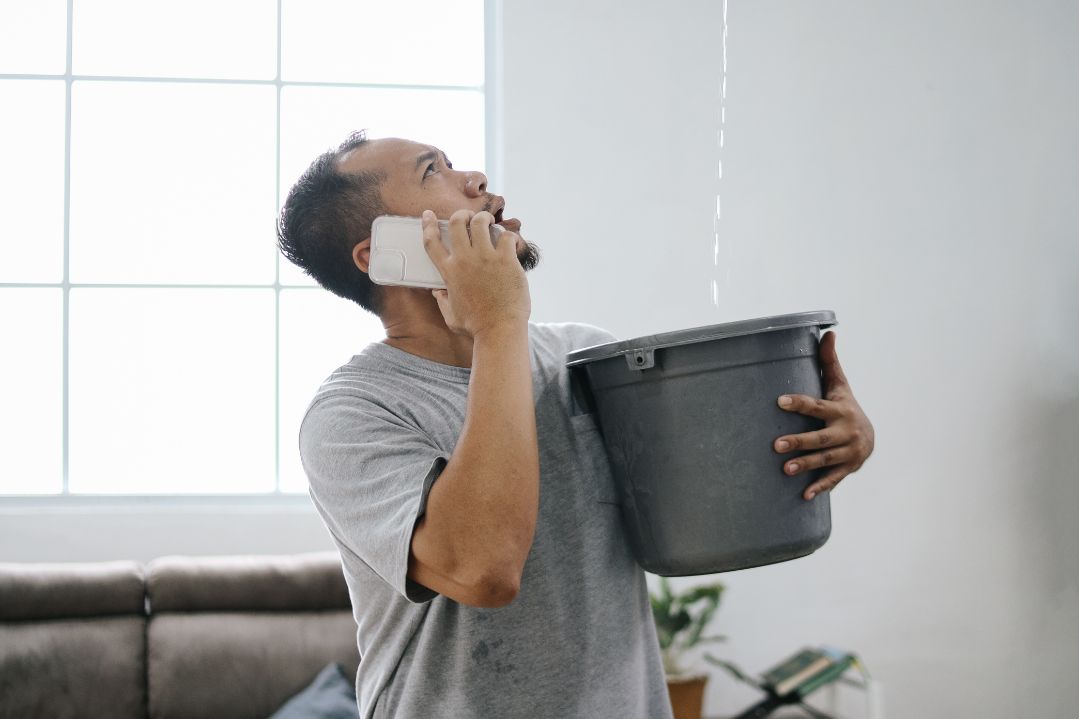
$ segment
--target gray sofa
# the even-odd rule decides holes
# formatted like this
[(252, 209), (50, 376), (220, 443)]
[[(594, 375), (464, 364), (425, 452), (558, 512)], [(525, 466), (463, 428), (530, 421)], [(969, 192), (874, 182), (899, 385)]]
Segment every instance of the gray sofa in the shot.
[(150, 717), (157, 719), (264, 719), (310, 682), (329, 662), (340, 662), (348, 677), (354, 677), (359, 661), (349, 597), (336, 551), (281, 556), (163, 557), (143, 565), (133, 561), (70, 564), (0, 564), (0, 719), (91, 717), (95, 719)]

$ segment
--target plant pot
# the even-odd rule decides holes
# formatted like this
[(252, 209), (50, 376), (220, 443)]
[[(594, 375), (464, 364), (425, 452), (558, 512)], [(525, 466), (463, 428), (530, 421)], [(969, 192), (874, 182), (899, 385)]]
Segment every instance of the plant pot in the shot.
[(708, 678), (707, 674), (683, 677), (667, 677), (667, 684), (673, 712), (674, 719), (701, 719), (705, 686)]

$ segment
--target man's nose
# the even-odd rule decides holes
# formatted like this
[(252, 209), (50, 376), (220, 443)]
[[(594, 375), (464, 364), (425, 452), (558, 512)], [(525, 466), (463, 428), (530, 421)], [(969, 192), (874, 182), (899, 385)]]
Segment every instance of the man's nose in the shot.
[(474, 171), (466, 174), (466, 194), (471, 197), (478, 197), (485, 194), (487, 186), (487, 178), (482, 172)]

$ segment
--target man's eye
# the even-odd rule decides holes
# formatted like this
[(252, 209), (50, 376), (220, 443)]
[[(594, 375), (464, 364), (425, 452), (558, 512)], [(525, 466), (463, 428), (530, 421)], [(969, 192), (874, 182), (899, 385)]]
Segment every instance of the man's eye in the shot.
[(425, 177), (429, 174), (433, 174), (433, 171), (434, 173), (436, 167), (435, 163), (430, 163), (425, 171), (424, 176)]

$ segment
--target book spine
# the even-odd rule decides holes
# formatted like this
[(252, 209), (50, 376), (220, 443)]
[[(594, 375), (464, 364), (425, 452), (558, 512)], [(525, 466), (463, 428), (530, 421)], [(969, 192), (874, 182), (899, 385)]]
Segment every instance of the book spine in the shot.
[(825, 669), (815, 676), (810, 677), (801, 685), (797, 687), (798, 694), (803, 698), (818, 688), (839, 678), (850, 667), (853, 662), (853, 657), (846, 656)]
[(832, 662), (826, 657), (819, 657), (804, 668), (786, 679), (776, 684), (774, 691), (779, 696), (784, 696), (807, 680), (828, 667)]

